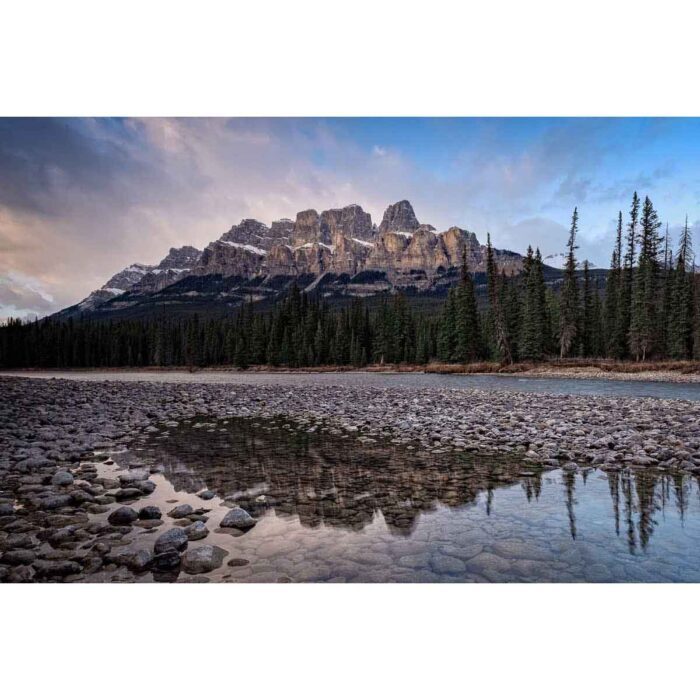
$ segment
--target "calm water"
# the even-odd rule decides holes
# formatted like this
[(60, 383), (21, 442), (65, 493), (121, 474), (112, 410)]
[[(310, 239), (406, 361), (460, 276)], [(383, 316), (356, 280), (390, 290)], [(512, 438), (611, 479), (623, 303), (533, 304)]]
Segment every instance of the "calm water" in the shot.
[[(168, 428), (144, 440), (130, 454), (114, 458), (125, 464), (134, 457), (163, 466), (155, 493), (138, 504), (158, 503), (167, 512), (175, 501), (209, 509), (209, 537), (189, 545), (216, 544), (230, 552), (222, 567), (208, 576), (215, 581), (443, 581), (447, 582), (700, 581), (700, 492), (697, 477), (649, 469), (606, 473), (592, 468), (584, 473), (534, 470), (514, 462), (459, 453), (432, 454), (391, 444), (361, 443), (355, 438), (298, 428), (281, 418), (270, 424), (242, 418), (208, 424), (204, 419)], [(251, 531), (234, 536), (217, 524), (233, 502), (242, 506), (260, 520)], [(204, 502), (195, 494), (207, 487), (218, 495)], [(160, 530), (140, 536), (152, 539), (173, 524), (168, 517)]]
[(0, 375), (40, 378), (54, 377), (90, 381), (143, 381), (280, 385), (285, 386), (313, 385), (326, 386), (363, 386), (380, 388), (403, 387), (428, 388), (455, 388), (504, 389), (528, 392), (543, 392), (559, 394), (647, 397), (673, 399), (700, 400), (700, 384), (665, 382), (625, 381), (602, 379), (565, 379), (488, 375), (450, 375), (410, 373), (335, 372), (329, 373), (268, 373), (212, 371), (190, 373), (186, 372), (120, 371), (107, 372), (53, 371), (37, 371), (33, 372), (0, 372)]

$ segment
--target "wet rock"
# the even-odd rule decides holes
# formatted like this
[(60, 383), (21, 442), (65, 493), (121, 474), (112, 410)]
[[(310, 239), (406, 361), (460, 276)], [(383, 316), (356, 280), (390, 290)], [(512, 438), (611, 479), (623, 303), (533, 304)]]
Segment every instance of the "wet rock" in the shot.
[(123, 506), (112, 511), (108, 517), (109, 523), (113, 525), (129, 525), (139, 518), (138, 513), (132, 508), (127, 506)]
[(227, 562), (227, 566), (232, 567), (239, 567), (246, 566), (250, 563), (249, 560), (242, 558), (232, 558)]
[(69, 495), (53, 495), (41, 500), (40, 507), (46, 510), (56, 510), (68, 506), (73, 502)]
[(28, 549), (34, 547), (37, 543), (35, 539), (31, 534), (25, 533), (14, 533), (9, 535), (5, 541), (5, 547), (8, 549)]
[(466, 568), (464, 562), (457, 558), (445, 555), (434, 555), (431, 559), (432, 568), (436, 573), (452, 575), (460, 574), (465, 571)]
[(14, 549), (9, 551), (4, 552), (0, 560), (4, 564), (13, 566), (20, 565), (27, 565), (32, 563), (36, 557), (35, 551), (30, 549)]
[(142, 494), (147, 495), (153, 492), (156, 488), (156, 484), (148, 479), (147, 481), (143, 481), (135, 482), (136, 487)]
[(240, 507), (237, 507), (232, 509), (225, 515), (220, 524), (220, 527), (225, 528), (234, 528), (245, 531), (251, 529), (257, 522), (249, 513)]
[(146, 549), (138, 549), (134, 550), (121, 551), (115, 554), (111, 554), (108, 558), (108, 560), (120, 566), (125, 566), (129, 569), (138, 572), (146, 570), (154, 562), (154, 554)]
[(192, 506), (188, 504), (183, 504), (178, 506), (177, 506), (169, 511), (168, 514), (171, 518), (178, 519), (184, 518), (194, 512), (194, 510)]
[(156, 541), (154, 546), (154, 550), (157, 554), (164, 552), (169, 549), (173, 549), (177, 551), (182, 551), (187, 547), (188, 541), (187, 534), (183, 528), (176, 527), (169, 530), (160, 535)]
[(210, 572), (222, 565), (223, 560), (227, 553), (225, 550), (217, 546), (209, 545), (203, 545), (191, 549), (187, 551), (182, 560), (182, 567), (188, 574), (201, 574)]
[(153, 568), (157, 570), (168, 570), (177, 569), (180, 567), (181, 559), (181, 553), (174, 549), (170, 548), (155, 554), (152, 563)]
[(138, 519), (143, 520), (159, 520), (162, 516), (160, 508), (156, 506), (145, 506), (138, 511)]
[(216, 494), (212, 491), (210, 490), (206, 490), (197, 494), (200, 499), (205, 500), (210, 500), (214, 498)]
[(74, 481), (74, 477), (70, 472), (64, 471), (59, 471), (53, 476), (52, 480), (52, 484), (55, 486), (63, 487), (72, 485)]
[(186, 527), (184, 529), (187, 534), (188, 541), (194, 541), (206, 538), (209, 533), (208, 529), (204, 523), (196, 520), (193, 524)]
[(118, 476), (119, 482), (124, 485), (147, 480), (149, 477), (149, 472), (145, 470), (139, 469), (135, 469), (125, 473), (120, 473)]
[(142, 491), (137, 488), (123, 488), (116, 491), (114, 495), (117, 501), (132, 500), (136, 500), (142, 497), (143, 495)]
[(55, 547), (72, 540), (76, 538), (78, 529), (76, 525), (69, 525), (52, 532), (47, 540)]
[(63, 578), (80, 573), (84, 569), (81, 565), (74, 561), (70, 560), (53, 560), (49, 561), (41, 560), (35, 560), (32, 565), (38, 577), (47, 578)]
[(15, 466), (16, 469), (21, 470), (36, 470), (48, 467), (51, 467), (55, 465), (55, 461), (41, 457), (32, 457), (20, 461)]

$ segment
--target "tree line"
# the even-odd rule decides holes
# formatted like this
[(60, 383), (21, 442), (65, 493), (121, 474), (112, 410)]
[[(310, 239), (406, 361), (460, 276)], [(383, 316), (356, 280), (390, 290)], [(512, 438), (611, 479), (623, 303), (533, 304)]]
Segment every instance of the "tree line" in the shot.
[(661, 235), (661, 221), (648, 196), (642, 203), (635, 192), (626, 224), (620, 211), (610, 270), (602, 286), (585, 261), (581, 270), (577, 261), (578, 209), (573, 212), (568, 241), (566, 264), (560, 284), (547, 285), (540, 251), (528, 248), (521, 275), (508, 276), (498, 270), (489, 235), (486, 244), (486, 289), (477, 289), (464, 250), (459, 283), (451, 288), (437, 315), (414, 310), (401, 292), (371, 309), (359, 298), (343, 309), (332, 308), (322, 299), (301, 292), (296, 285), (270, 311), (260, 312), (251, 304), (244, 304), (233, 316), (221, 318), (200, 317), (110, 321), (73, 319), (61, 321), (50, 318), (29, 323), (11, 319), (0, 329), (0, 367), (238, 366), (264, 365), (297, 367), (332, 365), (359, 367), (376, 363), (466, 363), (492, 359), (505, 364), (523, 360), (538, 361), (557, 356), (626, 359), (700, 359), (700, 283), (694, 269), (691, 231), (686, 220), (674, 254), (668, 234)]

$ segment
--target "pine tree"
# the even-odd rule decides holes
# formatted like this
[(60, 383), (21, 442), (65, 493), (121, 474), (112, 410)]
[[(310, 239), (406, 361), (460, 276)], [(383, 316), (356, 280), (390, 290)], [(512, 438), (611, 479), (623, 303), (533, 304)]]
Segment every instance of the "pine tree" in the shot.
[(595, 324), (595, 306), (593, 285), (591, 279), (588, 260), (585, 259), (583, 269), (583, 306), (581, 318), (581, 354), (585, 357), (590, 357), (594, 355), (593, 347), (595, 342), (594, 338), (595, 332), (594, 328)]
[(456, 321), (455, 325), (456, 345), (454, 353), (456, 361), (465, 363), (472, 362), (480, 358), (482, 344), (480, 327), (473, 281), (468, 269), (466, 251), (464, 247), (462, 254), (462, 261), (461, 278), (455, 301)]
[(532, 249), (529, 245), (523, 264), (524, 290), (524, 297), (522, 303), (522, 315), (518, 348), (520, 359), (540, 360), (544, 354), (545, 329), (543, 323), (544, 318), (542, 304), (543, 300), (539, 284), (538, 273), (541, 269), (540, 262), (533, 255)]
[(551, 293), (546, 284), (544, 276), (544, 268), (541, 254), (538, 247), (535, 254), (534, 271), (536, 294), (537, 299), (536, 304), (540, 314), (540, 326), (542, 330), (541, 349), (543, 355), (550, 354), (554, 346), (552, 338), (552, 322), (549, 305), (547, 301), (547, 294)]
[(506, 326), (506, 322), (502, 302), (502, 292), (499, 282), (499, 276), (497, 271), (489, 233), (487, 233), (487, 259), (486, 263), (487, 273), (487, 284), (490, 313), (490, 322), (493, 337), (500, 362), (512, 364), (513, 360)]
[(648, 195), (645, 199), (642, 212), (640, 249), (638, 265), (635, 272), (632, 296), (632, 307), (629, 336), (630, 340), (630, 350), (637, 360), (644, 360), (658, 347), (660, 334), (659, 329), (659, 301), (658, 297), (659, 265), (658, 259), (660, 240), (658, 233), (661, 223)]
[(611, 268), (606, 280), (604, 314), (603, 324), (606, 338), (605, 350), (608, 355), (619, 359), (624, 355), (626, 344), (621, 310), (623, 281), (622, 276), (622, 214), (620, 210), (618, 217), (616, 240), (616, 245), (612, 253)]
[(560, 302), (559, 317), (560, 341), (560, 357), (567, 357), (575, 347), (579, 322), (579, 306), (578, 289), (576, 277), (576, 260), (574, 252), (577, 248), (576, 243), (576, 236), (578, 229), (578, 212), (576, 207), (572, 216), (572, 220), (567, 247), (567, 259)]
[(455, 354), (457, 332), (456, 325), (457, 306), (456, 299), (456, 292), (453, 287), (449, 289), (447, 298), (442, 310), (440, 320), (437, 344), (438, 358), (443, 362), (451, 362)]
[(685, 359), (690, 356), (693, 343), (693, 271), (688, 262), (693, 259), (692, 250), (692, 238), (687, 216), (685, 223), (678, 245), (678, 251), (675, 269), (670, 271), (671, 287), (669, 310), (668, 339), (668, 352), (671, 357), (678, 359)]
[(624, 348), (621, 356), (627, 356), (629, 352), (629, 335), (631, 322), (632, 296), (634, 277), (634, 268), (636, 260), (636, 249), (637, 227), (639, 219), (640, 202), (636, 190), (633, 195), (627, 232), (627, 246), (622, 269), (619, 309), (619, 338)]

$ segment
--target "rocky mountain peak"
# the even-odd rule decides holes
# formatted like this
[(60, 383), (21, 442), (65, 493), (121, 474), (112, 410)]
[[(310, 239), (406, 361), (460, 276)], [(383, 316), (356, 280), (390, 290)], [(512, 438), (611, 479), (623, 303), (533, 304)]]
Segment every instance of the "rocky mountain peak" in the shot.
[(322, 234), (320, 223), (320, 217), (318, 213), (315, 209), (309, 209), (297, 213), (292, 235), (292, 244), (295, 246), (303, 245), (307, 243), (322, 242), (328, 244), (330, 243), (330, 236)]
[(174, 269), (187, 270), (193, 268), (202, 252), (195, 247), (186, 245), (179, 248), (171, 247), (167, 256), (158, 264), (157, 268), (162, 269)]
[(320, 218), (321, 231), (337, 244), (338, 237), (353, 238), (368, 241), (373, 238), (373, 229), (371, 215), (355, 203), (342, 208), (323, 211)]
[(270, 236), (277, 242), (285, 243), (289, 241), (294, 230), (294, 222), (293, 220), (286, 218), (285, 218), (272, 222), (270, 229)]
[(420, 226), (412, 206), (408, 200), (402, 200), (392, 205), (385, 210), (383, 218), (378, 231), (382, 233), (393, 231), (412, 232), (416, 231)]
[(260, 246), (262, 239), (269, 237), (270, 229), (263, 223), (254, 219), (242, 219), (240, 224), (232, 226), (230, 230), (223, 234), (219, 240), (227, 242)]

